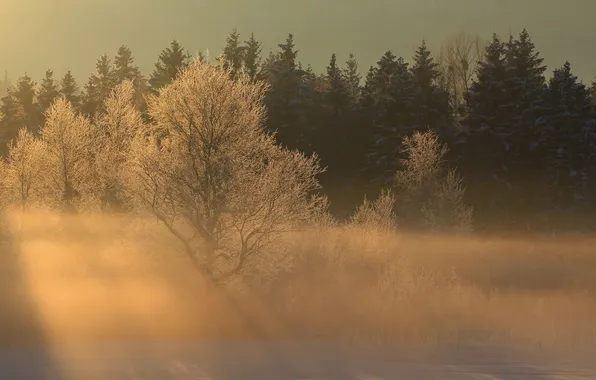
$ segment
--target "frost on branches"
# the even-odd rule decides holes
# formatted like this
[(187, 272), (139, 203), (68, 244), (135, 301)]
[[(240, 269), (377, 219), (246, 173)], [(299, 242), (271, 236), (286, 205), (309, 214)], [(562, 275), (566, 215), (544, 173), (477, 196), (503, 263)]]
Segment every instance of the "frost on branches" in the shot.
[(149, 113), (153, 122), (137, 133), (133, 139), (124, 171), (127, 187), (136, 206), (149, 211), (183, 244), (185, 252), (196, 267), (217, 283), (243, 272), (248, 262), (258, 256), (279, 234), (303, 225), (322, 213), (326, 204), (324, 199), (311, 195), (319, 186), (316, 176), (322, 172), (316, 157), (308, 157), (276, 145), (272, 136), (265, 134), (264, 127), (265, 110), (263, 103), (266, 87), (260, 83), (254, 84), (245, 76), (233, 82), (226, 71), (197, 60), (173, 83), (148, 100)]

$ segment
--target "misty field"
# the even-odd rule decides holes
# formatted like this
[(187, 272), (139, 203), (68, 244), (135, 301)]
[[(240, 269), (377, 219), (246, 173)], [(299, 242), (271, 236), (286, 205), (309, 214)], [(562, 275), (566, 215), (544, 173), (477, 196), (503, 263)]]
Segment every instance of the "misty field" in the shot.
[(108, 339), (319, 339), (350, 344), (406, 344), (410, 347), (457, 347), (479, 344), (499, 345), (508, 344), (546, 352), (585, 354), (596, 344), (596, 258), (593, 252), (594, 240), (587, 238), (538, 238), (513, 241), (483, 238), (428, 237), (344, 227), (289, 233), (274, 247), (265, 252), (238, 278), (222, 287), (213, 288), (190, 266), (175, 242), (159, 224), (127, 217), (55, 217), (37, 214), (19, 220), (20, 234), (10, 255), (3, 255), (2, 340), (6, 343), (92, 341)]

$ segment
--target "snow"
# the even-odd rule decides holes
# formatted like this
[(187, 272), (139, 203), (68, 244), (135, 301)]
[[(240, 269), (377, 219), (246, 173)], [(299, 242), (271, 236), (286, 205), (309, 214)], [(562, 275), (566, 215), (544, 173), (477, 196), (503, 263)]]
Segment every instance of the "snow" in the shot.
[(233, 380), (336, 379), (393, 379), (425, 380), (434, 379), (540, 379), (555, 378), (563, 380), (596, 378), (596, 364), (587, 365), (578, 361), (573, 364), (547, 357), (542, 358), (503, 347), (462, 347), (450, 349), (435, 349), (416, 352), (412, 348), (380, 347), (356, 348), (317, 342), (302, 343), (258, 342), (170, 343), (115, 343), (91, 346), (75, 346), (50, 349), (0, 349), (0, 378), (13, 380), (38, 379), (94, 380), (99, 379), (121, 380), (144, 379), (150, 380), (185, 379)]

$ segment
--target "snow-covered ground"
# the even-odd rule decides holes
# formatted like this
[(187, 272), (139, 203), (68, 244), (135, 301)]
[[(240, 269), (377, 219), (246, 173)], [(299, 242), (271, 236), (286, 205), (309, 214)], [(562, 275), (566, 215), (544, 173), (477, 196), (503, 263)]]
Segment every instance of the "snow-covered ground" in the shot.
[(256, 343), (221, 342), (217, 343), (146, 343), (128, 343), (87, 346), (73, 346), (51, 349), (0, 349), (0, 379), (13, 380), (36, 379), (84, 380), (185, 379), (241, 380), (328, 379), (404, 379), (409, 380), (450, 379), (568, 379), (596, 379), (596, 360), (588, 360), (583, 365), (566, 363), (543, 359), (539, 360), (512, 350), (479, 348), (480, 347), (452, 350), (436, 350), (427, 354), (416, 353), (411, 350), (383, 349), (355, 349), (319, 343)]

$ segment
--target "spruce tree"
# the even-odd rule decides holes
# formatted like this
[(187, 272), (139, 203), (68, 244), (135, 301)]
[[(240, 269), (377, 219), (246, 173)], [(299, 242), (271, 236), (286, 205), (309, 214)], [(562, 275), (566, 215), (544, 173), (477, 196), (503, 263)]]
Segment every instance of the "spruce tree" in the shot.
[(8, 74), (5, 70), (4, 77), (4, 78), (0, 80), (0, 98), (3, 97), (8, 94), (8, 90), (11, 86), (10, 80), (8, 76)]
[(41, 108), (42, 112), (49, 108), (54, 101), (60, 96), (60, 92), (58, 86), (58, 84), (54, 78), (53, 74), (53, 70), (47, 70), (43, 79), (39, 90), (37, 96), (37, 101)]
[(360, 95), (361, 91), (360, 86), (361, 77), (358, 71), (358, 64), (356, 59), (353, 53), (349, 53), (349, 58), (346, 62), (345, 67), (342, 72), (343, 78), (346, 85), (347, 91), (350, 97), (350, 101), (352, 105), (356, 105), (360, 99)]
[(19, 78), (12, 94), (16, 100), (22, 107), (25, 114), (24, 126), (31, 132), (37, 132), (41, 125), (42, 119), (42, 114), (40, 108), (36, 102), (36, 91), (35, 89), (37, 84), (27, 74)]
[(118, 50), (116, 55), (114, 59), (114, 67), (113, 71), (114, 79), (116, 84), (120, 84), (126, 80), (133, 81), (141, 75), (140, 71), (138, 67), (134, 62), (131, 50), (127, 47), (123, 45)]
[(476, 77), (465, 96), (467, 112), (467, 117), (465, 121), (468, 131), (465, 142), (456, 146), (457, 163), (463, 173), (463, 177), (468, 181), (468, 194), (470, 201), (478, 211), (478, 216), (481, 223), (483, 216), (497, 217), (496, 212), (507, 210), (509, 186), (506, 176), (509, 164), (508, 157), (512, 141), (511, 114), (514, 106), (511, 102), (507, 87), (509, 72), (505, 58), (505, 45), (497, 35), (493, 34), (492, 41), (487, 45), (483, 59), (478, 65)]
[(349, 106), (350, 100), (346, 83), (344, 81), (341, 70), (337, 64), (336, 55), (334, 52), (327, 67), (327, 75), (326, 79), (328, 87), (326, 94), (326, 104), (331, 109), (333, 114), (341, 113), (344, 110)]
[(8, 152), (8, 147), (11, 141), (17, 136), (19, 129), (26, 127), (27, 116), (23, 106), (14, 95), (14, 88), (8, 88), (8, 94), (1, 98), (0, 109), (0, 154), (5, 157)]
[(365, 169), (373, 187), (390, 185), (403, 155), (401, 145), (403, 138), (411, 134), (416, 128), (416, 114), (415, 110), (416, 90), (414, 79), (408, 65), (402, 57), (397, 57), (389, 50), (379, 60), (376, 67), (369, 72), (363, 93), (363, 111), (371, 124), (371, 150), (367, 158)]
[(413, 65), (411, 69), (416, 84), (417, 98), (416, 104), (417, 112), (416, 122), (419, 132), (429, 128), (435, 131), (444, 138), (449, 132), (452, 125), (452, 112), (449, 100), (449, 93), (439, 87), (439, 77), (438, 64), (434, 60), (424, 41), (417, 50), (413, 59)]
[(577, 76), (573, 75), (570, 63), (566, 62), (561, 68), (555, 69), (546, 89), (544, 98), (549, 111), (546, 120), (542, 124), (542, 135), (541, 144), (544, 148), (543, 156), (546, 161), (545, 169), (549, 187), (551, 191), (550, 197), (551, 205), (559, 209), (566, 209), (581, 204), (580, 199), (586, 196), (583, 193), (590, 168), (593, 163), (588, 159), (591, 147), (585, 133), (587, 124), (591, 118), (590, 92), (585, 85), (579, 82)]
[(310, 94), (311, 89), (306, 84), (305, 76), (306, 72), (298, 68), (297, 55), (292, 34), (289, 34), (284, 44), (278, 44), (279, 49), (277, 53), (272, 53), (263, 66), (263, 76), (270, 85), (270, 90), (266, 100), (268, 111), (268, 128), (277, 132), (277, 139), (283, 145), (292, 149), (299, 149), (303, 151), (312, 151), (308, 136), (310, 132), (307, 121), (307, 113), (305, 102)]
[(251, 33), (250, 37), (245, 43), (246, 48), (244, 58), (244, 71), (253, 81), (256, 80), (259, 73), (261, 60), (260, 53), (261, 55), (261, 43), (255, 39), (254, 33)]
[(72, 104), (75, 110), (79, 110), (81, 106), (81, 96), (79, 87), (75, 79), (70, 70), (61, 78), (60, 84), (60, 88), (59, 92), (64, 98)]
[(226, 44), (224, 48), (222, 56), (223, 62), (223, 68), (229, 72), (231, 77), (234, 81), (241, 74), (244, 58), (244, 47), (240, 45), (240, 35), (237, 29), (235, 27), (226, 40)]
[(154, 69), (150, 76), (149, 83), (153, 91), (156, 91), (161, 88), (168, 85), (177, 78), (180, 73), (187, 67), (191, 59), (191, 55), (175, 40), (173, 40), (168, 48), (165, 49), (160, 53)]
[(85, 86), (85, 95), (83, 101), (83, 112), (93, 118), (101, 109), (105, 100), (110, 94), (117, 82), (114, 71), (113, 72), (111, 61), (105, 53), (96, 61), (96, 73), (92, 74)]

